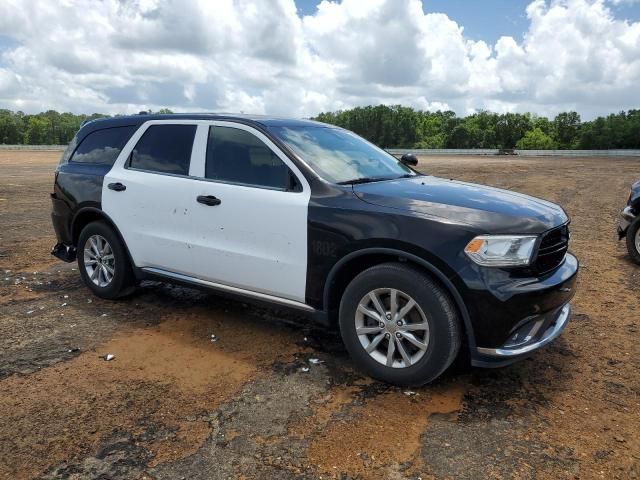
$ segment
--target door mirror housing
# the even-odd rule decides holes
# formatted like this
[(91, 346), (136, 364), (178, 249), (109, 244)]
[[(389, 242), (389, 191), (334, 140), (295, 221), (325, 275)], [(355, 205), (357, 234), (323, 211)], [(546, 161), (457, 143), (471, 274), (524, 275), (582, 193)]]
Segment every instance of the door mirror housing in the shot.
[(400, 159), (400, 161), (404, 164), (408, 166), (413, 167), (417, 166), (418, 162), (417, 158), (414, 154), (410, 153), (405, 153)]

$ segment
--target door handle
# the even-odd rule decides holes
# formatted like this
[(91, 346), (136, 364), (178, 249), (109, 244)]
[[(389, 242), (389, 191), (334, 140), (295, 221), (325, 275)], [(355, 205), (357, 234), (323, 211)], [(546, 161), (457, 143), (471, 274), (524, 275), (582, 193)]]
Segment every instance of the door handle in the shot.
[(108, 188), (117, 192), (126, 190), (126, 186), (123, 184), (119, 182), (115, 182), (117, 183), (110, 183), (108, 184)]
[(210, 195), (201, 195), (196, 198), (198, 202), (208, 206), (216, 206), (221, 204), (221, 200), (214, 196)]

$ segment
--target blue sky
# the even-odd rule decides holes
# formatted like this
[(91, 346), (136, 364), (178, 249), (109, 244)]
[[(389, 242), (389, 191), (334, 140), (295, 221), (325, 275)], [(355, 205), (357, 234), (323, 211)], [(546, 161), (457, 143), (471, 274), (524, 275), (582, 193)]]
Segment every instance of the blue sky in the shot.
[(3, 51), (13, 48), (17, 47), (17, 42), (14, 38), (4, 35), (0, 35), (0, 65), (3, 65), (5, 63), (2, 56)]
[[(493, 45), (502, 36), (511, 36), (516, 40), (520, 41), (529, 24), (526, 14), (526, 8), (531, 0), (423, 0), (423, 8), (426, 13), (434, 12), (446, 14), (464, 28), (465, 36), (475, 40), (482, 40)], [(618, 4), (611, 4), (610, 8), (615, 12), (617, 18), (625, 18), (631, 21), (640, 21), (640, 3), (627, 0), (623, 0)], [(309, 15), (314, 13), (320, 0), (295, 0), (300, 15)]]

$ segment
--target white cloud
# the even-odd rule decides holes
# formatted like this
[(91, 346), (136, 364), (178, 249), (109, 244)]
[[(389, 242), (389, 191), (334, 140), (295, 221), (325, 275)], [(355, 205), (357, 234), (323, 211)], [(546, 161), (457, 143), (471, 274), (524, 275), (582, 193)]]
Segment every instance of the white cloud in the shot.
[(442, 14), (424, 12), (420, 0), (322, 1), (314, 15), (298, 18), (293, 0), (103, 0), (69, 0), (54, 3), (43, 0), (3, 0), (0, 4), (0, 35), (16, 40), (0, 54), (0, 107), (36, 111), (52, 108), (80, 112), (133, 112), (148, 108), (168, 107), (181, 111), (237, 111), (305, 116), (328, 110), (378, 103), (405, 104), (424, 109), (453, 109), (462, 115), (481, 108), (502, 111), (529, 111), (552, 115), (561, 110), (576, 109), (586, 117), (639, 106), (637, 86), (640, 82), (640, 24), (615, 18), (609, 5), (631, 0), (533, 0), (525, 11), (530, 23), (521, 42), (505, 36), (492, 45), (465, 36), (463, 27)]

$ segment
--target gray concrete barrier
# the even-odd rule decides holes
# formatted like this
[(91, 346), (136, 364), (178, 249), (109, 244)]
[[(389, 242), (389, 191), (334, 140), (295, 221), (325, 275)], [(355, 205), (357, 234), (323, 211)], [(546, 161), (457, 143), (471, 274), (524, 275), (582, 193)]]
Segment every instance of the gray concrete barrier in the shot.
[(402, 155), (406, 153), (412, 153), (412, 154), (425, 156), (430, 155), (497, 155), (500, 151), (497, 149), (384, 149), (393, 155)]
[(0, 144), (0, 150), (12, 150), (35, 151), (63, 151), (66, 149), (66, 145), (8, 145)]
[(609, 150), (515, 150), (515, 154), (522, 156), (566, 156), (589, 157), (635, 157), (640, 156), (640, 150), (624, 149), (620, 149), (616, 150), (613, 149)]
[[(640, 150), (623, 149), (617, 150), (610, 150), (514, 150), (514, 155), (525, 156), (549, 156), (604, 157), (640, 157)], [(490, 149), (386, 149), (386, 151), (394, 155), (402, 155), (406, 153), (410, 153), (422, 156), (459, 155), (498, 155), (501, 151)]]

